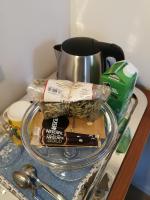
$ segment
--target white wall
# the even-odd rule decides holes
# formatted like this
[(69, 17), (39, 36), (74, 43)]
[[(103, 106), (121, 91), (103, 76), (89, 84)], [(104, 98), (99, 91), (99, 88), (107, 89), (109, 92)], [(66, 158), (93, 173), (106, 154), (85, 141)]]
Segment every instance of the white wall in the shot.
[(56, 64), (55, 56), (52, 48), (55, 43), (61, 42), (68, 37), (69, 33), (69, 20), (70, 22), (69, 0), (11, 0), (0, 0), (0, 112), (12, 102), (16, 100), (22, 96), (25, 92), (26, 87), (29, 82), (34, 78), (40, 78), (44, 77), (55, 70)]
[(150, 89), (150, 80), (149, 76), (150, 72), (150, 19), (150, 14), (149, 10), (150, 6), (150, 0), (115, 0), (91, 0), (93, 1), (85, 0), (71, 0), (71, 36), (87, 36), (95, 38), (102, 41), (111, 42), (115, 43), (121, 46), (125, 52), (126, 58), (132, 62), (139, 70), (140, 76), (139, 81), (144, 85)]

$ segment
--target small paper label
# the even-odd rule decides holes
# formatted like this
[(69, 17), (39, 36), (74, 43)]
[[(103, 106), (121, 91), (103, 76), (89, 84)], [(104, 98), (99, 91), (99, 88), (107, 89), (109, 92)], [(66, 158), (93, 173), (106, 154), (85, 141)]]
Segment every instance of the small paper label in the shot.
[(70, 92), (70, 87), (71, 87), (73, 83), (69, 81), (53, 80), (48, 80), (46, 86), (44, 94), (44, 101), (47, 102), (62, 102), (67, 100), (69, 96)]

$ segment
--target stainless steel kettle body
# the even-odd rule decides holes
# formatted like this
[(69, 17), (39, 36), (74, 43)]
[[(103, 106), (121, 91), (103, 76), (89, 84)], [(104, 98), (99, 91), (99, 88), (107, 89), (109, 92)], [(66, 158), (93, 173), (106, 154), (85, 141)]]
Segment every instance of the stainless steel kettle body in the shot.
[(56, 56), (58, 64), (57, 78), (59, 79), (63, 79), (70, 80), (75, 82), (79, 81), (84, 82), (88, 82), (97, 84), (99, 83), (101, 74), (105, 71), (106, 67), (106, 59), (108, 56), (113, 57), (117, 60), (123, 60), (124, 58), (124, 54), (121, 48), (116, 45), (107, 43), (99, 42), (93, 39), (84, 37), (77, 37), (75, 38), (71, 38), (63, 42), (62, 44), (54, 46)]

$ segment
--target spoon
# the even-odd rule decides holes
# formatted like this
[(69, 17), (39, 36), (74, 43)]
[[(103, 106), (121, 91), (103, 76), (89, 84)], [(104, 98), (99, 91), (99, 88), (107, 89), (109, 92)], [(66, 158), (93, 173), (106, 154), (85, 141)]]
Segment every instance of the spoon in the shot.
[(30, 178), (35, 180), (38, 185), (40, 186), (51, 195), (57, 200), (65, 200), (65, 199), (61, 193), (56, 190), (40, 180), (37, 176), (37, 171), (35, 167), (29, 164), (25, 165), (24, 165), (22, 169), (21, 168), (22, 172), (23, 172)]
[(27, 175), (22, 172), (18, 171), (14, 171), (16, 172), (13, 172), (13, 178), (16, 184), (20, 187), (25, 189), (30, 188), (33, 186), (33, 185), (30, 179)]
[(20, 188), (27, 189), (32, 189), (33, 193), (32, 194), (34, 199), (36, 200), (40, 200), (37, 196), (36, 194), (35, 196), (35, 187), (31, 181), (31, 179), (24, 173), (19, 171), (15, 171), (14, 173), (13, 171), (13, 178), (15, 182)]

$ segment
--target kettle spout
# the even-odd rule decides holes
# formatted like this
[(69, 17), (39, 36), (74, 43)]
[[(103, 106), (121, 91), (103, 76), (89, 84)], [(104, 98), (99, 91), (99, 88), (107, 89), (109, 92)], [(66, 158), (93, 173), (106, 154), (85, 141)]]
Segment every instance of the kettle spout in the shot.
[(59, 45), (55, 45), (54, 48), (53, 46), (55, 54), (57, 61), (58, 63), (61, 55), (61, 44), (57, 44)]

